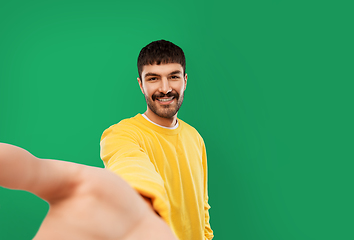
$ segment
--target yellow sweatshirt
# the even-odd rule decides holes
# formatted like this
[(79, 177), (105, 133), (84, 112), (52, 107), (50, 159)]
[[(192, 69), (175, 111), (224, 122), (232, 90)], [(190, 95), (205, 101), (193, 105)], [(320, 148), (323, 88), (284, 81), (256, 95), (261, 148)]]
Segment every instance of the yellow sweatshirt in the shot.
[(173, 230), (179, 240), (198, 240), (213, 239), (213, 234), (209, 222), (209, 209), (207, 187), (207, 164), (205, 147), (203, 139), (195, 129), (178, 118), (179, 126), (175, 129), (168, 129), (160, 127), (147, 120), (139, 114), (132, 118), (123, 120), (105, 130), (101, 139), (101, 157), (106, 167), (120, 176), (142, 195), (151, 199), (154, 208)]

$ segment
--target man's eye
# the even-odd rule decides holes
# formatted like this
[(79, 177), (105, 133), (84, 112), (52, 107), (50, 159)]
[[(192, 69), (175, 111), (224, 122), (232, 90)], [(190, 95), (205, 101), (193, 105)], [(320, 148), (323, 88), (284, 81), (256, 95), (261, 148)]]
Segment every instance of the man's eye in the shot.
[(151, 78), (149, 78), (148, 81), (153, 81), (158, 79), (155, 77)]
[(178, 76), (171, 76), (172, 79), (178, 79), (180, 77)]

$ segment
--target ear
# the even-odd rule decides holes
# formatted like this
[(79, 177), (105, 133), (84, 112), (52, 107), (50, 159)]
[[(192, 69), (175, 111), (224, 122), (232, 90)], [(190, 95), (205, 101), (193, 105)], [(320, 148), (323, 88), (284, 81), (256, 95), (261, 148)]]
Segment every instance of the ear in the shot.
[(143, 85), (142, 84), (142, 80), (139, 78), (137, 78), (138, 83), (142, 93), (144, 94)]
[(184, 79), (185, 83), (184, 90), (185, 90), (187, 85), (187, 81), (188, 75), (186, 73)]

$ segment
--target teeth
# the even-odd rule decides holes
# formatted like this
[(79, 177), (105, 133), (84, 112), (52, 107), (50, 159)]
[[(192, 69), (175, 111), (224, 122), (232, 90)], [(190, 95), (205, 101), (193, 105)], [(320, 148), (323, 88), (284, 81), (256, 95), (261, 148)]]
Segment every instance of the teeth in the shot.
[(169, 97), (171, 98), (163, 99), (158, 99), (158, 101), (167, 102), (167, 101), (171, 101), (174, 97)]

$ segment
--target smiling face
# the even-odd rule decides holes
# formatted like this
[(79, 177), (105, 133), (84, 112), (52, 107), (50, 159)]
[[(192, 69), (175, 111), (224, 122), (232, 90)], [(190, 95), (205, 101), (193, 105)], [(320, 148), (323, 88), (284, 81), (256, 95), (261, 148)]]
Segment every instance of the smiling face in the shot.
[(145, 65), (141, 75), (142, 79), (138, 78), (139, 85), (145, 97), (148, 108), (146, 114), (151, 120), (159, 124), (160, 124), (166, 120), (174, 121), (178, 111), (182, 104), (187, 81), (187, 74), (185, 74), (182, 66), (178, 63), (168, 63), (166, 64)]

